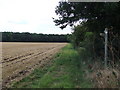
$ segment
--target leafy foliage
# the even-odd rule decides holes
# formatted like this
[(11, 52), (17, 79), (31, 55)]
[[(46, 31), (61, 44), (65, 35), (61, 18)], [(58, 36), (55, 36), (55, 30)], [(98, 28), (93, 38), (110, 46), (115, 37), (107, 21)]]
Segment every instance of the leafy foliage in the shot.
[[(58, 26), (60, 26), (61, 29), (63, 29), (68, 25), (72, 26), (74, 25), (73, 31), (74, 29), (74, 31), (71, 36), (71, 41), (75, 47), (82, 49), (82, 51), (86, 51), (86, 56), (89, 52), (88, 57), (91, 53), (92, 56), (101, 57), (102, 57), (102, 60), (104, 60), (104, 35), (102, 38), (100, 35), (101, 32), (104, 33), (104, 29), (107, 28), (108, 28), (108, 47), (109, 59), (113, 58), (113, 61), (120, 61), (120, 50), (119, 46), (120, 38), (120, 2), (59, 2), (59, 5), (56, 7), (55, 12), (59, 17), (60, 18), (54, 19), (55, 24)], [(75, 25), (76, 22), (79, 22), (80, 24), (76, 26)], [(81, 48), (82, 47), (84, 48)]]
[(78, 2), (80, 3), (76, 2), (59, 2), (59, 5), (57, 6), (55, 11), (58, 16), (59, 14), (59, 19), (54, 19), (54, 23), (55, 22), (57, 26), (60, 25), (60, 28), (64, 29), (67, 25), (70, 25), (71, 26), (78, 21), (82, 20), (81, 19), (86, 22), (87, 27), (89, 27), (89, 31), (99, 32), (103, 31), (105, 27), (108, 27), (113, 26), (115, 32), (119, 33), (120, 34), (119, 30), (120, 28), (120, 2), (113, 2), (115, 3), (107, 2), (99, 2), (101, 3), (95, 2)]

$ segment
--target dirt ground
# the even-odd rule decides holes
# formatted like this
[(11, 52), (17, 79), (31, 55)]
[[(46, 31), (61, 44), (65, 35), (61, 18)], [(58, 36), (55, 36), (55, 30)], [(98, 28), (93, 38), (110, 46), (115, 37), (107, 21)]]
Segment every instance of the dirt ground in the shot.
[(21, 80), (24, 77), (30, 74), (33, 69), (39, 66), (41, 67), (41, 68), (50, 61), (55, 54), (63, 47), (68, 43), (31, 43), (27, 42), (29, 43), (17, 42), (3, 42), (2, 45), (2, 61), (1, 59), (0, 64), (2, 64), (2, 79), (3, 79), (2, 83), (3, 87), (9, 87), (10, 83)]

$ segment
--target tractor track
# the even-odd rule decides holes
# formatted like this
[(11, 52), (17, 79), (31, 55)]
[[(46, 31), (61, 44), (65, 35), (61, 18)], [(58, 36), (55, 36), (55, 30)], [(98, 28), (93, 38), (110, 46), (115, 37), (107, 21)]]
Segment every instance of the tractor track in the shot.
[(31, 73), (31, 71), (33, 71), (37, 66), (38, 68), (38, 66), (42, 68), (43, 67), (48, 63), (55, 54), (56, 53), (63, 47), (67, 44), (60, 44), (56, 45), (56, 44), (52, 47), (51, 47), (43, 49), (43, 50), (38, 48), (38, 49), (31, 51), (22, 55), (17, 56), (9, 58), (4, 58), (3, 61), (2, 60), (0, 64), (4, 64), (2, 66), (3, 70), (2, 70), (3, 72), (2, 77), (3, 75), (2, 79), (3, 77), (2, 86), (5, 87), (10, 87), (11, 83), (14, 82), (21, 80), (23, 78)]

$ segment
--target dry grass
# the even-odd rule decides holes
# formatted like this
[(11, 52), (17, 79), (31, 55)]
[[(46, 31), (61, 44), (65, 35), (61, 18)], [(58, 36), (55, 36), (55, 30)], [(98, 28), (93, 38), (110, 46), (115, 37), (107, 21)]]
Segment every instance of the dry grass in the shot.
[[(94, 87), (97, 88), (95, 87), (100, 88), (120, 88), (120, 72), (118, 68), (107, 68), (105, 69), (104, 67), (100, 66), (100, 64), (99, 63), (95, 63), (92, 69), (94, 71), (87, 74), (89, 75), (86, 77), (91, 78), (91, 81), (95, 84)], [(101, 67), (103, 68), (100, 68)]]

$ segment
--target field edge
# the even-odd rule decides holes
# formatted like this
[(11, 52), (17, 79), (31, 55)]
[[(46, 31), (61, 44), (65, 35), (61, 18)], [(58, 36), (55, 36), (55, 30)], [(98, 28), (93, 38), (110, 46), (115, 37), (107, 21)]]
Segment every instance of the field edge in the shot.
[(12, 84), (12, 88), (91, 88), (92, 86), (91, 82), (87, 79), (85, 78), (85, 74), (84, 69), (86, 69), (86, 67), (82, 64), (77, 51), (73, 49), (72, 45), (70, 44), (68, 44), (59, 51), (50, 62), (50, 63), (41, 69), (42, 68), (36, 68), (31, 74), (20, 81)]

